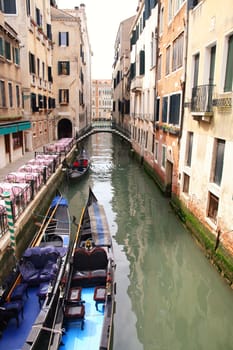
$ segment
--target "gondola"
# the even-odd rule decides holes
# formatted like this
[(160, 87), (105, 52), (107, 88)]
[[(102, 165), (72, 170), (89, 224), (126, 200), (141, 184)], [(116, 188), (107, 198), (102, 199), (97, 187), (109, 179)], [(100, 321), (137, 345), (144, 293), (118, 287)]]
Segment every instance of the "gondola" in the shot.
[(69, 254), (70, 241), (71, 223), (67, 200), (58, 192), (53, 199), (40, 227), (35, 237), (18, 262), (13, 273), (6, 280), (0, 302), (0, 323), (2, 331), (0, 342), (0, 348), (13, 350), (28, 349), (35, 341), (44, 329), (51, 327), (56, 307), (60, 294), (60, 285), (61, 281)]
[(113, 320), (115, 301), (115, 265), (112, 246), (112, 241), (106, 216), (103, 207), (98, 202), (91, 189), (89, 189), (89, 195), (86, 206), (83, 210), (78, 227), (72, 252), (69, 265), (64, 276), (63, 284), (61, 288), (63, 297), (60, 300), (53, 327), (51, 331), (51, 342), (48, 347), (50, 350), (97, 349), (104, 349), (109, 350), (111, 345)]
[(86, 151), (84, 150), (86, 149), (82, 149), (80, 153), (73, 162), (67, 169), (67, 176), (70, 181), (76, 181), (83, 177), (88, 173), (90, 166), (90, 161)]

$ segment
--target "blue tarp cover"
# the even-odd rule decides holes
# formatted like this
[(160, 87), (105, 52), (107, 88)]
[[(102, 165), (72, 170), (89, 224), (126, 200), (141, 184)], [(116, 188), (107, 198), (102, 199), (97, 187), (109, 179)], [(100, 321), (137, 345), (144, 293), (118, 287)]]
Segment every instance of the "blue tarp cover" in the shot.
[(53, 200), (51, 204), (51, 208), (55, 207), (57, 204), (65, 206), (68, 206), (68, 202), (66, 198), (65, 200), (65, 198), (60, 196), (56, 196)]
[(103, 206), (102, 206), (97, 203), (93, 203), (88, 209), (90, 220), (92, 235), (93, 240), (96, 246), (111, 246), (111, 236), (106, 216)]

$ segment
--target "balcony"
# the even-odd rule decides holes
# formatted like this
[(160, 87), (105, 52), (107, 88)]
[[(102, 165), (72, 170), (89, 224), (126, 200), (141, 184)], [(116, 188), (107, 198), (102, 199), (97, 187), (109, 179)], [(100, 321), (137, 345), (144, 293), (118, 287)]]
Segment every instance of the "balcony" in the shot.
[(192, 89), (191, 110), (192, 115), (196, 120), (200, 120), (210, 122), (212, 117), (213, 117), (213, 93), (215, 85), (200, 85), (202, 86), (197, 86)]
[(138, 76), (134, 78), (131, 82), (131, 88), (132, 92), (141, 92), (143, 87), (143, 80), (142, 82), (143, 77)]

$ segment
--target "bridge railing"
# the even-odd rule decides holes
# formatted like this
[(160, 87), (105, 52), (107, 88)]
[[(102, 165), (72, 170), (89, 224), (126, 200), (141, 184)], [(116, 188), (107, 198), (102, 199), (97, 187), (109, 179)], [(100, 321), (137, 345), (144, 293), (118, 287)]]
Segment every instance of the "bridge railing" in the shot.
[(117, 131), (130, 140), (131, 136), (130, 130), (121, 125), (118, 124), (111, 120), (99, 120), (97, 121), (92, 121), (92, 123), (79, 131), (79, 132), (76, 133), (76, 139), (85, 138), (85, 136), (89, 136), (90, 133), (95, 129), (105, 129), (111, 132), (111, 130), (113, 130)]

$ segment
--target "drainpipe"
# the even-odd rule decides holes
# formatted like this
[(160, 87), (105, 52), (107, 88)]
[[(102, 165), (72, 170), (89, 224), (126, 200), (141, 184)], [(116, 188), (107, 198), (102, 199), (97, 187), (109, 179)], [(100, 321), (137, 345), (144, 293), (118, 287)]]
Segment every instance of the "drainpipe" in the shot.
[(154, 130), (155, 128), (155, 116), (157, 113), (157, 82), (158, 70), (159, 52), (159, 36), (160, 18), (161, 0), (158, 0), (157, 5), (158, 9), (157, 10), (158, 13), (157, 18), (157, 29), (155, 35), (156, 33), (156, 58), (155, 75), (155, 92), (156, 104), (156, 108), (153, 110), (155, 111), (154, 120), (153, 125), (154, 123)]
[(180, 140), (182, 136), (183, 128), (184, 110), (185, 94), (186, 90), (186, 86), (187, 66), (187, 61), (188, 43), (188, 39), (189, 19), (189, 1), (187, 1), (186, 6), (186, 16), (185, 21), (186, 21), (184, 26), (185, 30), (184, 35), (185, 53), (184, 58), (184, 70), (183, 81), (180, 81), (181, 86), (182, 90), (181, 112), (180, 130), (178, 140), (178, 145), (180, 142)]

